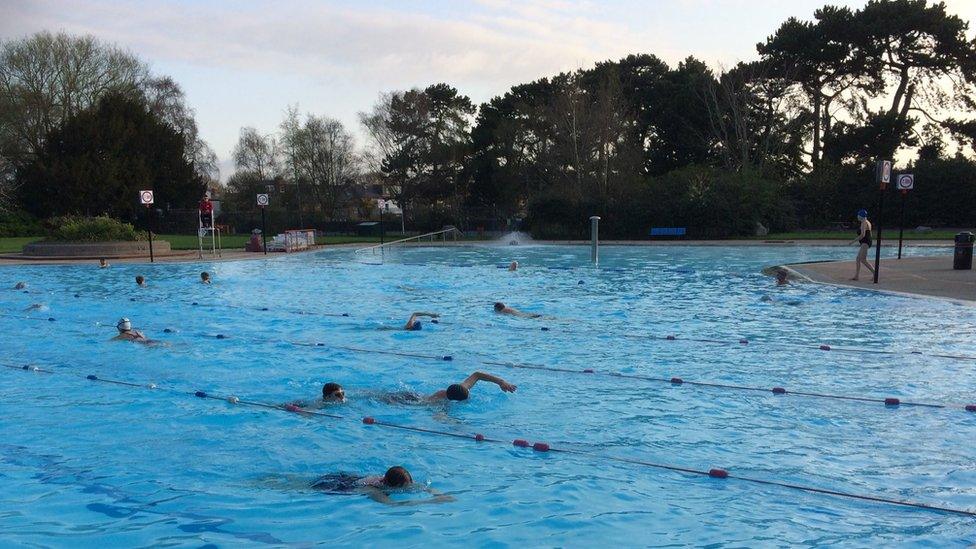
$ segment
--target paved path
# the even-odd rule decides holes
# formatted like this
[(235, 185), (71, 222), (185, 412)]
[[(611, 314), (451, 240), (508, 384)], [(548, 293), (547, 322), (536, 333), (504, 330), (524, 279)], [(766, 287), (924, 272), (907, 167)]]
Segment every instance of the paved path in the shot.
[(933, 257), (917, 257), (882, 260), (879, 283), (874, 285), (872, 275), (863, 266), (859, 282), (850, 280), (855, 271), (854, 261), (838, 261), (789, 265), (787, 267), (816, 282), (867, 289), (976, 302), (976, 270), (952, 270), (953, 260), (951, 254)]

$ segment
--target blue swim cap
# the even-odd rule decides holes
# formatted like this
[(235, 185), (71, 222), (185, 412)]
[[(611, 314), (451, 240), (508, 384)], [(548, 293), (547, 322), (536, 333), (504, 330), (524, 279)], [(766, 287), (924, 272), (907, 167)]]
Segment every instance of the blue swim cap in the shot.
[(868, 213), (866, 209), (859, 209), (857, 213), (857, 217), (862, 218), (866, 218), (868, 217)]
[(422, 329), (422, 325), (420, 321), (418, 320), (412, 324), (410, 330), (413, 331), (417, 331)]

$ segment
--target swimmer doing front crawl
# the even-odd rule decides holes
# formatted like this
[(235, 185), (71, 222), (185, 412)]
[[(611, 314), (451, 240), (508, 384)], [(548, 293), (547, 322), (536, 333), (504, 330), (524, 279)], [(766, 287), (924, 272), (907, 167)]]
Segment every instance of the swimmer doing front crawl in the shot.
[(503, 303), (497, 302), (493, 305), (495, 313), (526, 318), (541, 318), (542, 314), (532, 313), (526, 313), (507, 306)]
[[(497, 376), (480, 371), (476, 371), (459, 383), (449, 385), (447, 388), (426, 396), (411, 392), (404, 392), (386, 393), (379, 398), (387, 403), (404, 404), (425, 404), (446, 401), (463, 401), (469, 398), (471, 389), (479, 381), (484, 381), (496, 384), (503, 392), (513, 392), (517, 391), (517, 386)], [(321, 398), (312, 403), (298, 401), (290, 403), (301, 408), (312, 409), (317, 409), (329, 404), (346, 402), (346, 395), (342, 386), (338, 383), (330, 382), (323, 385)]]
[(440, 316), (436, 313), (422, 312), (414, 312), (410, 317), (404, 326), (404, 330), (413, 331), (422, 330), (422, 324), (418, 317), (429, 317), (432, 319), (436, 319)]
[[(376, 502), (396, 506), (410, 506), (428, 503), (441, 503), (455, 501), (452, 496), (443, 494), (429, 487), (416, 485), (413, 481), (411, 474), (403, 466), (395, 466), (389, 468), (384, 475), (376, 475), (364, 476), (342, 472), (326, 474), (318, 478), (311, 484), (311, 488), (332, 494), (351, 494), (358, 493), (366, 495)], [(412, 488), (417, 488), (435, 497), (425, 499), (417, 499), (396, 501), (390, 498), (390, 492), (408, 490)]]

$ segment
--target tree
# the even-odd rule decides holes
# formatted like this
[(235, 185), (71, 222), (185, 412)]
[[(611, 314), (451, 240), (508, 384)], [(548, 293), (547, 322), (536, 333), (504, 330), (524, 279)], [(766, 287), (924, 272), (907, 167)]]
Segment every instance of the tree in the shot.
[(358, 158), (355, 152), (353, 138), (345, 129), (340, 121), (326, 117), (319, 117), (309, 114), (303, 124), (297, 125), (288, 124), (283, 126), (283, 142), (288, 143), (289, 149), (294, 151), (294, 173), (297, 180), (307, 182), (320, 209), (330, 219), (335, 218), (338, 209), (346, 197), (351, 183), (358, 174)]
[(192, 208), (204, 193), (205, 184), (185, 156), (186, 144), (183, 136), (150, 112), (145, 104), (124, 95), (111, 93), (102, 97), (98, 104), (66, 119), (61, 127), (52, 131), (33, 161), (25, 168), (20, 193), (23, 207), (38, 217), (71, 214), (105, 214), (125, 220), (135, 220), (139, 208), (137, 191), (144, 189), (154, 189), (156, 208)]
[(149, 73), (146, 65), (130, 54), (116, 47), (103, 44), (91, 36), (75, 37), (62, 33), (41, 32), (25, 39), (0, 42), (0, 169), (0, 198), (13, 195), (16, 171), (28, 164), (41, 149), (48, 134), (57, 128), (68, 118), (95, 104), (105, 94), (111, 92), (134, 92)]
[(240, 131), (239, 139), (233, 153), (235, 164), (238, 170), (254, 173), (261, 179), (271, 179), (279, 174), (279, 159), (280, 153), (277, 142), (273, 136), (260, 134), (254, 127), (243, 127)]
[(433, 208), (448, 202), (458, 218), (463, 188), (464, 159), (468, 148), (470, 119), (475, 109), (469, 98), (459, 94), (457, 90), (445, 84), (435, 84), (423, 90), (417, 89), (401, 92), (395, 92), (386, 98), (382, 97), (370, 114), (361, 114), (360, 118), (372, 138), (373, 146), (385, 151), (381, 164), (381, 171), (391, 184), (391, 194), (405, 215), (412, 207), (415, 200), (422, 199)]
[(171, 78), (165, 77), (147, 77), (142, 86), (142, 94), (150, 111), (182, 135), (186, 144), (186, 158), (192, 163), (197, 174), (209, 181), (219, 181), (219, 172), (216, 155), (206, 142), (200, 138), (193, 110), (188, 107), (182, 87)]

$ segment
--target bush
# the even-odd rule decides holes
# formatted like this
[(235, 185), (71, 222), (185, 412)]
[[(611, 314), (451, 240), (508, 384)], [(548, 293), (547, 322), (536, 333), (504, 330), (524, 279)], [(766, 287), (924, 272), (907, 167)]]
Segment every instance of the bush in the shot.
[(145, 240), (147, 236), (142, 232), (136, 230), (133, 225), (116, 220), (107, 216), (88, 217), (80, 216), (65, 216), (50, 219), (47, 224), (51, 227), (48, 233), (49, 240), (77, 242), (130, 241)]
[(18, 211), (9, 211), (0, 213), (0, 237), (24, 237), (41, 235), (45, 232), (39, 222), (32, 216), (26, 212)]

